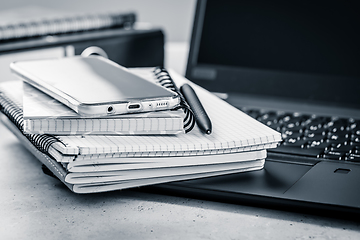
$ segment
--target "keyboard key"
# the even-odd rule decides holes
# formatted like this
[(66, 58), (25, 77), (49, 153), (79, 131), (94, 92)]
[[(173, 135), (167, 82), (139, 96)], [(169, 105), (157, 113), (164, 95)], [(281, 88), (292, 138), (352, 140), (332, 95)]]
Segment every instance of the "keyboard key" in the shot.
[(316, 158), (320, 156), (322, 154), (322, 150), (321, 149), (309, 148), (301, 148), (292, 146), (282, 145), (274, 149), (269, 149), (270, 152), (273, 152), (287, 154), (294, 154), (304, 156), (312, 157)]
[(360, 147), (360, 142), (358, 141), (349, 141), (348, 144), (353, 146), (356, 147)]
[(360, 158), (360, 154), (356, 154), (352, 153), (350, 154), (349, 155), (349, 156), (357, 158)]
[(305, 119), (307, 117), (303, 116), (295, 116), (291, 114), (287, 114), (289, 115), (285, 115), (277, 121), (279, 121), (279, 123), (284, 123), (284, 127), (290, 128), (294, 128), (298, 127), (303, 128), (302, 123)]
[(354, 147), (350, 152), (349, 150), (350, 153), (359, 154), (360, 154), (360, 147)]
[(352, 120), (348, 121), (351, 123), (348, 125), (346, 130), (352, 131), (350, 130), (356, 130), (354, 131), (360, 130), (360, 122), (358, 121)]
[(313, 141), (308, 141), (307, 144), (304, 145), (305, 148), (315, 148), (324, 150), (324, 149), (330, 145), (330, 143), (329, 143), (325, 141), (325, 142), (320, 140), (320, 141), (315, 140)]
[(334, 160), (342, 160), (341, 156), (334, 155), (330, 154), (324, 154), (323, 153), (322, 158)]
[(339, 157), (339, 160), (343, 155), (344, 157), (346, 153), (338, 151), (334, 150), (336, 151), (329, 151), (325, 150), (324, 155), (328, 155), (335, 156)]
[(332, 144), (324, 150), (335, 151), (344, 152), (344, 153), (352, 151), (354, 148), (354, 146), (346, 144), (342, 144), (341, 143), (337, 144)]
[(312, 141), (317, 141), (324, 142), (326, 141), (326, 137), (322, 135), (318, 135), (313, 133), (311, 133), (306, 135), (302, 138), (305, 140)]
[(353, 135), (360, 136), (360, 130), (355, 130), (357, 131), (352, 131), (353, 133)]
[(358, 154), (350, 154), (346, 155), (345, 159), (346, 161), (355, 162), (360, 162), (360, 155)]
[(298, 131), (289, 130), (283, 129), (283, 131), (281, 131), (283, 139), (290, 138), (295, 138), (299, 139), (303, 138), (303, 132), (302, 134), (300, 130), (300, 132)]
[(286, 139), (285, 140), (282, 144), (282, 145), (296, 147), (300, 147), (300, 148), (307, 144), (307, 141), (302, 139), (294, 138), (291, 137)]
[(356, 162), (360, 162), (360, 120), (341, 118), (327, 117), (303, 114), (297, 112), (293, 113), (286, 112), (266, 111), (255, 109), (241, 109), (246, 113), (266, 125), (282, 133), (283, 141), (278, 148), (269, 150), (271, 152), (287, 154), (294, 154), (298, 155), (324, 159), (341, 160)]
[(346, 119), (341, 118), (334, 120), (328, 123), (326, 127), (328, 128), (330, 132), (335, 132), (333, 133), (346, 130), (346, 128), (348, 125), (348, 120)]
[(327, 123), (329, 119), (328, 118), (320, 117), (313, 117), (304, 122), (304, 125), (307, 127), (305, 128), (312, 131), (316, 131), (323, 128), (323, 126)]
[(340, 138), (327, 139), (326, 141), (329, 143), (334, 143), (339, 144), (337, 143), (343, 144), (341, 143), (346, 144), (350, 142), (349, 139), (348, 139), (344, 137), (338, 137)]
[(303, 132), (304, 132), (303, 126), (299, 125), (291, 124), (287, 125), (283, 125), (281, 129), (282, 132), (286, 130), (289, 130), (302, 133)]
[(316, 130), (305, 129), (304, 131), (304, 135), (313, 134), (319, 135), (323, 135), (323, 136), (327, 135), (327, 131), (325, 129), (321, 128)]
[(275, 112), (274, 111), (270, 111), (265, 113), (259, 117), (258, 118), (259, 121), (264, 122), (270, 121), (276, 123), (278, 122), (279, 115)]
[(292, 114), (284, 114), (280, 119), (279, 117), (279, 122), (286, 123), (290, 121), (292, 117)]
[(337, 140), (339, 138), (345, 138), (349, 139), (351, 137), (352, 133), (351, 131), (339, 131), (337, 132), (330, 132), (327, 134), (328, 138), (328, 139), (333, 140)]

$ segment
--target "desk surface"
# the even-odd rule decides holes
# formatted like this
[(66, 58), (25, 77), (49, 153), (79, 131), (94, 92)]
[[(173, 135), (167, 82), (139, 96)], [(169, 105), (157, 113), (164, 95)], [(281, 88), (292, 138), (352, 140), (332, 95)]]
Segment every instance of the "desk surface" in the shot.
[(1, 163), (0, 174), (1, 178), (0, 185), (0, 239), (133, 239), (182, 239), (186, 238), (195, 239), (350, 239), (360, 239), (360, 223), (355, 223), (350, 221), (252, 207), (146, 193), (134, 190), (117, 191), (99, 194), (78, 195), (71, 192), (59, 181), (42, 173), (40, 162), (25, 149), (17, 139), (4, 125), (0, 122), (0, 155)]

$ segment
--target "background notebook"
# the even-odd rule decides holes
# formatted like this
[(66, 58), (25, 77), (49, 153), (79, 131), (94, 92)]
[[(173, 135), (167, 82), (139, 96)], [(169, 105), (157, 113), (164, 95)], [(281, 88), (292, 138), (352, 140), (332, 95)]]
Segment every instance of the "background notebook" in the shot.
[(359, 45), (360, 37), (357, 25), (360, 21), (360, 16), (355, 9), (355, 2), (313, 1), (292, 2), (284, 1), (233, 1), (199, 0), (197, 5), (186, 74), (187, 78), (213, 92), (225, 93), (228, 102), (283, 133), (284, 145), (270, 151), (263, 171), (161, 185), (157, 187), (178, 194), (186, 193), (191, 196), (240, 203), (259, 203), (263, 206), (274, 205), (299, 210), (303, 208), (333, 210), (360, 213), (360, 192), (357, 185), (360, 180), (359, 152), (360, 98), (360, 50)]

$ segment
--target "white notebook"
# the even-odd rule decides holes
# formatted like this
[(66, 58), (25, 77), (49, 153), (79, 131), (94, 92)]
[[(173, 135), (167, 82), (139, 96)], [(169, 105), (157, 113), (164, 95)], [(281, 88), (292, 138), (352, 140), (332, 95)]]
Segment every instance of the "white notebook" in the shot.
[(223, 171), (210, 172), (195, 174), (180, 175), (160, 177), (148, 178), (144, 178), (129, 180), (125, 180), (105, 182), (98, 183), (84, 184), (71, 184), (65, 183), (70, 187), (73, 192), (80, 193), (90, 193), (111, 191), (116, 190), (137, 187), (158, 184), (185, 180), (202, 178), (222, 175), (229, 174), (245, 172), (258, 170), (263, 168), (263, 166), (259, 167), (255, 166), (256, 167), (245, 168), (241, 168)]
[(163, 168), (151, 168), (123, 170), (114, 171), (94, 172), (84, 172), (68, 173), (65, 178), (65, 182), (72, 184), (92, 184), (107, 183), (117, 181), (122, 181), (142, 179), (146, 179), (167, 177), (182, 176), (212, 173), (216, 175), (225, 171), (237, 171), (249, 169), (262, 169), (264, 165), (264, 159), (259, 160), (247, 161), (240, 162), (228, 163), (188, 166), (171, 167)]
[(185, 167), (204, 166), (208, 165), (229, 164), (239, 162), (261, 160), (266, 158), (266, 150), (259, 150), (261, 151), (256, 151), (236, 153), (229, 154), (215, 155), (190, 156), (180, 157), (145, 157), (123, 158), (108, 158), (84, 160), (80, 160), (78, 159), (67, 164), (62, 165), (70, 172), (96, 172), (111, 171), (130, 170), (134, 170), (154, 168), (159, 169), (164, 168)]
[(233, 165), (227, 166), (217, 166), (212, 169), (208, 168), (204, 171), (201, 166), (197, 168), (195, 167), (189, 171), (183, 171), (187, 168), (177, 168), (178, 172), (168, 173), (165, 171), (158, 172), (156, 168), (152, 169), (149, 169), (132, 176), (131, 171), (125, 170), (123, 175), (120, 174), (121, 171), (98, 172), (88, 173), (75, 173), (75, 175), (69, 175), (70, 173), (59, 163), (45, 154), (39, 151), (19, 130), (12, 121), (5, 116), (0, 114), (3, 122), (18, 138), (25, 147), (33, 154), (58, 178), (72, 191), (76, 193), (89, 193), (102, 192), (136, 187), (162, 183), (208, 177), (257, 170), (262, 169), (264, 165), (264, 159), (252, 161), (242, 161)]

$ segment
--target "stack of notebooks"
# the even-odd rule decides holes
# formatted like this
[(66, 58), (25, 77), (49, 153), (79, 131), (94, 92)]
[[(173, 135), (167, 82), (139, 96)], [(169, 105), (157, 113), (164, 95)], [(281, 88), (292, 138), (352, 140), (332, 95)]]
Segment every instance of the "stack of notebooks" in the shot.
[[(3, 122), (36, 157), (58, 178), (72, 191), (78, 193), (88, 193), (109, 191), (161, 183), (207, 177), (262, 169), (264, 165), (266, 156), (266, 149), (276, 147), (281, 138), (280, 134), (240, 111), (206, 90), (192, 83), (176, 73), (171, 72), (171, 76), (176, 84), (189, 83), (196, 92), (212, 122), (212, 131), (210, 135), (204, 133), (196, 126), (190, 131), (185, 131), (184, 123), (185, 115), (182, 110), (153, 112), (149, 113), (120, 115), (109, 118), (83, 118), (57, 101), (20, 80), (0, 83), (0, 103)], [(130, 70), (152, 81), (158, 81), (153, 69), (144, 68)]]

